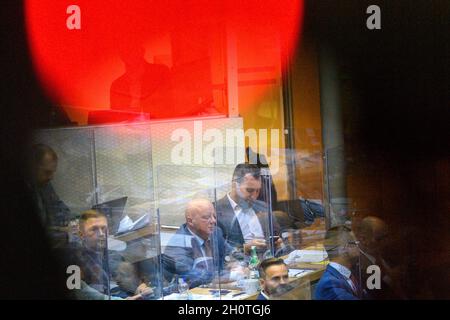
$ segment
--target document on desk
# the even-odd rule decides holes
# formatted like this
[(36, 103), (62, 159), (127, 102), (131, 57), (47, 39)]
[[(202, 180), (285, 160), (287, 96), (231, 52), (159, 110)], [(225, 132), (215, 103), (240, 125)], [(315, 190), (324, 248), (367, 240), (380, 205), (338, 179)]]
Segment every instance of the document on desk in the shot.
[(294, 250), (294, 251), (290, 253), (286, 259), (284, 259), (285, 263), (289, 265), (289, 264), (298, 263), (316, 263), (324, 261), (328, 256), (326, 251), (324, 250)]
[(196, 294), (190, 293), (189, 298), (187, 299), (186, 295), (181, 294), (177, 293), (173, 293), (171, 294), (160, 298), (160, 300), (214, 300), (215, 300), (213, 296), (211, 295), (206, 295)]
[[(249, 297), (251, 295), (249, 295), (244, 292), (238, 292), (236, 293), (233, 291), (226, 294), (206, 294), (190, 293), (189, 298), (189, 300), (241, 300)], [(162, 297), (158, 300), (186, 300), (186, 295), (184, 295), (177, 293), (172, 293), (172, 294)]]
[(120, 234), (142, 228), (146, 226), (150, 223), (150, 215), (146, 213), (134, 221), (132, 221), (130, 217), (127, 215), (120, 221), (120, 223), (117, 234)]
[(123, 251), (127, 248), (127, 244), (126, 243), (122, 241), (109, 236), (108, 239), (108, 250), (115, 251)]
[(309, 273), (313, 272), (313, 270), (303, 269), (298, 269), (290, 268), (288, 272), (289, 277), (292, 278), (297, 277), (301, 277)]

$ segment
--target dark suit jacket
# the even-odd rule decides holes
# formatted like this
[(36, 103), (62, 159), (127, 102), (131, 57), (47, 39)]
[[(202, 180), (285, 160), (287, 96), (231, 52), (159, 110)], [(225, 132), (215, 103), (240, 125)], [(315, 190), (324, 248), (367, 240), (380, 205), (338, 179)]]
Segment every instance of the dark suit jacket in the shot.
[(337, 270), (328, 265), (325, 271), (316, 287), (315, 296), (315, 300), (358, 300), (358, 298), (355, 294), (347, 280), (344, 276), (340, 274)]
[(51, 226), (66, 226), (70, 218), (70, 210), (67, 206), (59, 197), (55, 191), (51, 183), (48, 184), (40, 188), (36, 188), (35, 199), (37, 203), (40, 215), (44, 225)]
[(175, 275), (182, 276), (189, 284), (191, 288), (203, 284), (211, 282), (214, 276), (215, 270), (223, 274), (225, 256), (231, 253), (232, 247), (228, 245), (223, 237), (221, 228), (216, 228), (211, 237), (213, 257), (205, 261), (200, 245), (196, 238), (189, 231), (186, 224), (183, 224), (171, 239), (168, 244), (162, 257), (163, 264), (166, 278), (170, 279)]
[(100, 251), (94, 251), (87, 248), (80, 243), (70, 243), (66, 246), (53, 249), (54, 256), (58, 258), (62, 273), (66, 273), (66, 268), (71, 265), (76, 265), (80, 267), (82, 279), (86, 284), (102, 293), (107, 294), (109, 284), (110, 276), (115, 271), (119, 264), (125, 261), (119, 251), (106, 250)]
[[(215, 203), (217, 216), (218, 225), (222, 230), (225, 238), (229, 244), (235, 247), (239, 247), (243, 246), (244, 242), (243, 234), (236, 216), (227, 196), (225, 196)], [(268, 210), (263, 201), (256, 201), (254, 208), (266, 239), (270, 236), (268, 216)], [(280, 235), (280, 228), (274, 216), (273, 218), (273, 235)]]

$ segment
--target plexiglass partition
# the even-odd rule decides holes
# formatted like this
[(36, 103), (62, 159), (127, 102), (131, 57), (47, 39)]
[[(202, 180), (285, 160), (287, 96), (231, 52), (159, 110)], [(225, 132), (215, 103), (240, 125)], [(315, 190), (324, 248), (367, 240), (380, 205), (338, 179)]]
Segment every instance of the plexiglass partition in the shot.
[(170, 300), (187, 299), (199, 300), (208, 299), (241, 299), (249, 296), (246, 292), (242, 282), (245, 276), (245, 257), (239, 249), (231, 245), (218, 222), (220, 218), (216, 210), (218, 203), (228, 193), (227, 188), (235, 166), (188, 166), (162, 165), (157, 168), (158, 186), (156, 190), (160, 215), (166, 219), (166, 224), (162, 224), (161, 232), (162, 264), (165, 284), (164, 299)]
[[(151, 132), (149, 124), (135, 124), (131, 125), (87, 127), (45, 130), (37, 132), (34, 138), (35, 148), (57, 155), (57, 170), (53, 173), (54, 177), (43, 187), (36, 186), (36, 191), (41, 197), (41, 210), (52, 219), (47, 223), (51, 240), (63, 264), (80, 276), (79, 284), (74, 277), (74, 297), (80, 299), (158, 299), (162, 293), (160, 260), (159, 221), (155, 205), (151, 151)], [(64, 212), (59, 208), (67, 208)], [(58, 217), (64, 213), (64, 218)]]
[[(200, 124), (191, 122), (165, 125), (147, 123), (45, 130), (38, 131), (33, 140), (43, 153), (53, 154), (52, 159), (57, 161), (56, 170), (44, 187), (35, 186), (37, 196), (54, 248), (67, 270), (79, 271), (79, 285), (74, 277), (71, 291), (77, 299), (255, 299), (266, 290), (259, 280), (267, 276), (261, 268), (261, 262), (280, 258), (289, 270), (282, 292), (272, 293), (271, 299), (309, 299), (312, 295), (311, 283), (318, 280), (328, 261), (323, 242), (323, 232), (320, 204), (304, 199), (285, 200), (277, 198), (272, 173), (267, 165), (245, 163), (244, 149), (231, 145), (217, 145), (210, 149), (213, 161), (207, 164), (186, 163), (174, 164), (172, 151), (179, 141), (165, 138), (184, 125), (196, 132)], [(223, 119), (201, 124), (208, 129), (218, 126), (238, 125), (237, 119)], [(193, 154), (204, 151), (204, 146), (193, 143)], [(234, 154), (233, 161), (224, 162), (227, 153)]]
[[(162, 225), (161, 232), (162, 264), (164, 279), (164, 295), (161, 299), (174, 300), (187, 299), (198, 300), (221, 299), (225, 300), (244, 299), (256, 299), (263, 289), (260, 285), (260, 279), (265, 277), (261, 268), (261, 262), (279, 259), (286, 264), (287, 269), (285, 282), (271, 298), (276, 299), (311, 299), (311, 289), (310, 282), (318, 280), (316, 270), (322, 270), (327, 257), (322, 247), (316, 249), (302, 245), (301, 229), (287, 228), (284, 220), (289, 214), (271, 208), (271, 176), (269, 170), (252, 165), (240, 164), (236, 168), (224, 167), (178, 166), (159, 166), (157, 172), (158, 185), (156, 196), (161, 217), (166, 216), (179, 224), (174, 226)], [(179, 183), (176, 177), (185, 177)], [(313, 273), (316, 277), (310, 278)]]

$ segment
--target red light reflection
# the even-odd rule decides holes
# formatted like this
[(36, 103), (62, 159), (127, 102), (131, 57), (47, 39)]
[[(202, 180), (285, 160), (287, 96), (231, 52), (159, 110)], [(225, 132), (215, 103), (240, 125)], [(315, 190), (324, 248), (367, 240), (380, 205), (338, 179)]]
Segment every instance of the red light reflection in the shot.
[[(134, 112), (146, 112), (154, 119), (227, 114), (227, 53), (227, 37), (232, 33), (236, 37), (237, 55), (237, 67), (245, 73), (248, 69), (269, 68), (280, 64), (279, 48), (281, 42), (285, 48), (282, 53), (291, 53), (300, 30), (303, 6), (302, 0), (249, 0), (245, 1), (179, 0), (166, 1), (136, 0), (131, 1), (113, 0), (26, 0), (26, 18), (30, 45), (36, 70), (46, 92), (53, 102), (70, 110), (83, 110), (86, 114), (92, 111), (95, 122), (101, 122), (101, 114), (107, 110), (117, 111), (106, 116), (110, 122), (116, 117), (121, 119)], [(78, 5), (81, 10), (81, 30), (69, 30), (66, 26), (68, 5)], [(262, 98), (266, 91), (256, 85), (254, 97)], [(239, 79), (240, 83), (246, 84), (246, 79)]]

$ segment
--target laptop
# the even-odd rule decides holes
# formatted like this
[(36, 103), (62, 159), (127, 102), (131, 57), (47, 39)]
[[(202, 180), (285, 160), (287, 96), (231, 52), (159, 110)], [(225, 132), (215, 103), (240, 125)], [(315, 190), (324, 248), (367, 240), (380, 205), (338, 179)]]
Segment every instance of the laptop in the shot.
[(121, 220), (125, 217), (125, 213), (124, 209), (127, 202), (128, 197), (122, 197), (117, 199), (112, 200), (99, 204), (94, 205), (91, 209), (97, 210), (103, 213), (107, 217), (109, 234), (114, 236), (118, 232)]

